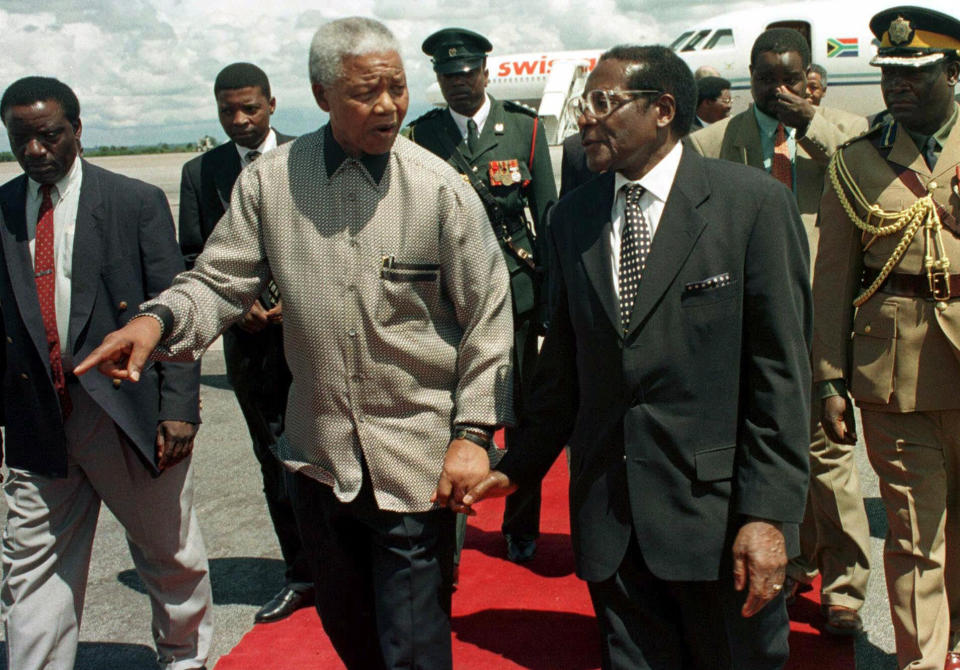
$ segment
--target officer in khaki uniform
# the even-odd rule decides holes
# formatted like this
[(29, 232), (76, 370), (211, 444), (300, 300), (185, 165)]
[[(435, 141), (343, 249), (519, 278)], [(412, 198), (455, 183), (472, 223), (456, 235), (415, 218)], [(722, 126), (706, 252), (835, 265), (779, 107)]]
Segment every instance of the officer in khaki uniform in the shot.
[[(421, 47), (430, 57), (448, 108), (436, 108), (412, 122), (405, 132), (409, 138), (449, 162), (477, 192), (485, 206), (510, 271), (515, 331), (515, 407), (518, 418), (522, 416), (522, 395), (535, 365), (539, 324), (542, 319), (539, 280), (541, 254), (535, 252), (535, 240), (524, 211), (528, 207), (535, 232), (544, 224), (546, 210), (558, 198), (545, 132), (535, 112), (516, 104), (495, 99), (484, 92), (487, 82), (486, 55), (493, 47), (486, 38), (467, 29), (447, 28), (430, 35)], [(532, 559), (539, 533), (540, 493), (538, 488), (519, 491), (507, 499), (502, 529), (507, 541), (508, 557), (518, 563)], [(458, 546), (462, 546), (465, 518), (460, 518)], [(511, 429), (505, 434), (508, 449), (513, 437)]]
[[(774, 173), (773, 164), (777, 146), (776, 133), (780, 124), (784, 127), (783, 142), (789, 145), (790, 167), (781, 177), (794, 192), (806, 231), (812, 259), (817, 250), (819, 231), (816, 222), (827, 166), (838, 145), (868, 130), (865, 118), (832, 108), (812, 105), (804, 96), (811, 53), (804, 37), (795, 30), (778, 28), (765, 31), (757, 39), (752, 49), (751, 90), (754, 104), (736, 116), (719, 121), (690, 136), (689, 143), (702, 155), (747, 164)], [(806, 511), (800, 529), (800, 555), (790, 559), (784, 588), (789, 602), (801, 584), (809, 584), (821, 572), (821, 599), (826, 631), (838, 635), (853, 635), (863, 628), (858, 611), (865, 601), (869, 571), (869, 527), (855, 464), (853, 446), (828, 441), (819, 425), (819, 410), (815, 410), (811, 425), (810, 461), (811, 475)]]
[(888, 523), (884, 563), (900, 668), (960, 670), (960, 391), (960, 243), (958, 181), (960, 174), (960, 125), (953, 90), (960, 74), (960, 20), (918, 7), (896, 7), (874, 15), (869, 27), (882, 44), (872, 64), (882, 67), (881, 87), (890, 115), (870, 132), (839, 149), (830, 165), (820, 209), (820, 241), (814, 282), (815, 326), (813, 349), (814, 376), (822, 399), (822, 422), (829, 438), (852, 445), (856, 439), (847, 389), (861, 411), (866, 449), (879, 480)]

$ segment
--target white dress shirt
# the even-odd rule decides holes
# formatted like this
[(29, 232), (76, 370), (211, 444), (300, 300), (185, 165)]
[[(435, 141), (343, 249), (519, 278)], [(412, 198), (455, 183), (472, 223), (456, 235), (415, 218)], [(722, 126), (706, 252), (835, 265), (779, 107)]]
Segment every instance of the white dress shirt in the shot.
[(645, 190), (640, 199), (640, 206), (650, 230), (650, 238), (652, 243), (671, 188), (673, 184), (682, 153), (682, 145), (679, 141), (668, 154), (638, 181), (631, 181), (619, 171), (615, 173), (613, 206), (610, 215), (611, 221), (606, 235), (608, 242), (608, 252), (611, 258), (612, 278), (615, 295), (619, 300), (619, 267), (621, 240), (621, 232), (623, 227), (626, 199), (623, 187), (629, 185), (640, 184)]
[(270, 128), (263, 142), (257, 147), (253, 149), (245, 147), (235, 144), (241, 161), (241, 166), (245, 167), (251, 162), (248, 158), (250, 151), (257, 151), (261, 155), (277, 147), (277, 141), (276, 134), (273, 128)]
[(472, 118), (477, 125), (478, 131), (478, 135), (482, 132), (486, 121), (490, 113), (491, 105), (489, 96), (485, 95), (483, 105), (471, 118), (460, 114), (451, 109), (448, 110), (461, 133), (462, 138), (466, 138), (468, 133), (467, 122)]
[[(54, 210), (55, 306), (58, 332), (65, 369), (72, 369), (69, 359), (68, 334), (71, 300), (72, 258), (80, 189), (82, 178), (82, 162), (77, 156), (67, 174), (52, 186), (51, 194)], [(25, 215), (31, 258), (35, 260), (35, 243), (38, 214), (42, 203), (41, 184), (28, 178)]]

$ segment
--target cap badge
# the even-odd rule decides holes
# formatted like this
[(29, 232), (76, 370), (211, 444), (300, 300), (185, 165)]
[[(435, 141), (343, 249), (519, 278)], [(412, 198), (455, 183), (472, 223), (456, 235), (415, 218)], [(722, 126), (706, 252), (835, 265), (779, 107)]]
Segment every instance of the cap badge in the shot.
[(914, 32), (911, 26), (910, 21), (899, 16), (891, 22), (888, 32), (890, 43), (896, 46), (908, 44), (912, 41)]
[(448, 56), (451, 57), (455, 57), (457, 54), (457, 49), (456, 47), (452, 47), (448, 49)]

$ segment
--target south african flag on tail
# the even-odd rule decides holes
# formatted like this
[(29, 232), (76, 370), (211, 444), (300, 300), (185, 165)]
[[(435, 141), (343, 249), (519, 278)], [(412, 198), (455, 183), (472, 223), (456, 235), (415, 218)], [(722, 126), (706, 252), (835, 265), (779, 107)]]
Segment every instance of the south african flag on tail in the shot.
[(859, 53), (858, 44), (858, 38), (829, 38), (827, 41), (827, 58), (842, 57), (857, 57)]

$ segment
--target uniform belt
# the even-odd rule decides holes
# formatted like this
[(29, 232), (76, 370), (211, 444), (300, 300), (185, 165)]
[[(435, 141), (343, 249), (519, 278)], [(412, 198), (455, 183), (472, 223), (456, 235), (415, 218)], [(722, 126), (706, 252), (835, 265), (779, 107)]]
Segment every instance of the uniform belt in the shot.
[(502, 239), (506, 237), (510, 237), (517, 232), (525, 228), (525, 222), (522, 216), (515, 217), (507, 217), (502, 226), (494, 226), (495, 233), (498, 239)]
[[(960, 274), (947, 275), (942, 273), (935, 273), (936, 292), (931, 288), (929, 279), (926, 274), (918, 275), (898, 273), (891, 273), (883, 283), (878, 290), (885, 293), (905, 297), (911, 297), (934, 301), (960, 298)], [(866, 288), (874, 281), (879, 274), (878, 270), (866, 267), (861, 285)]]

